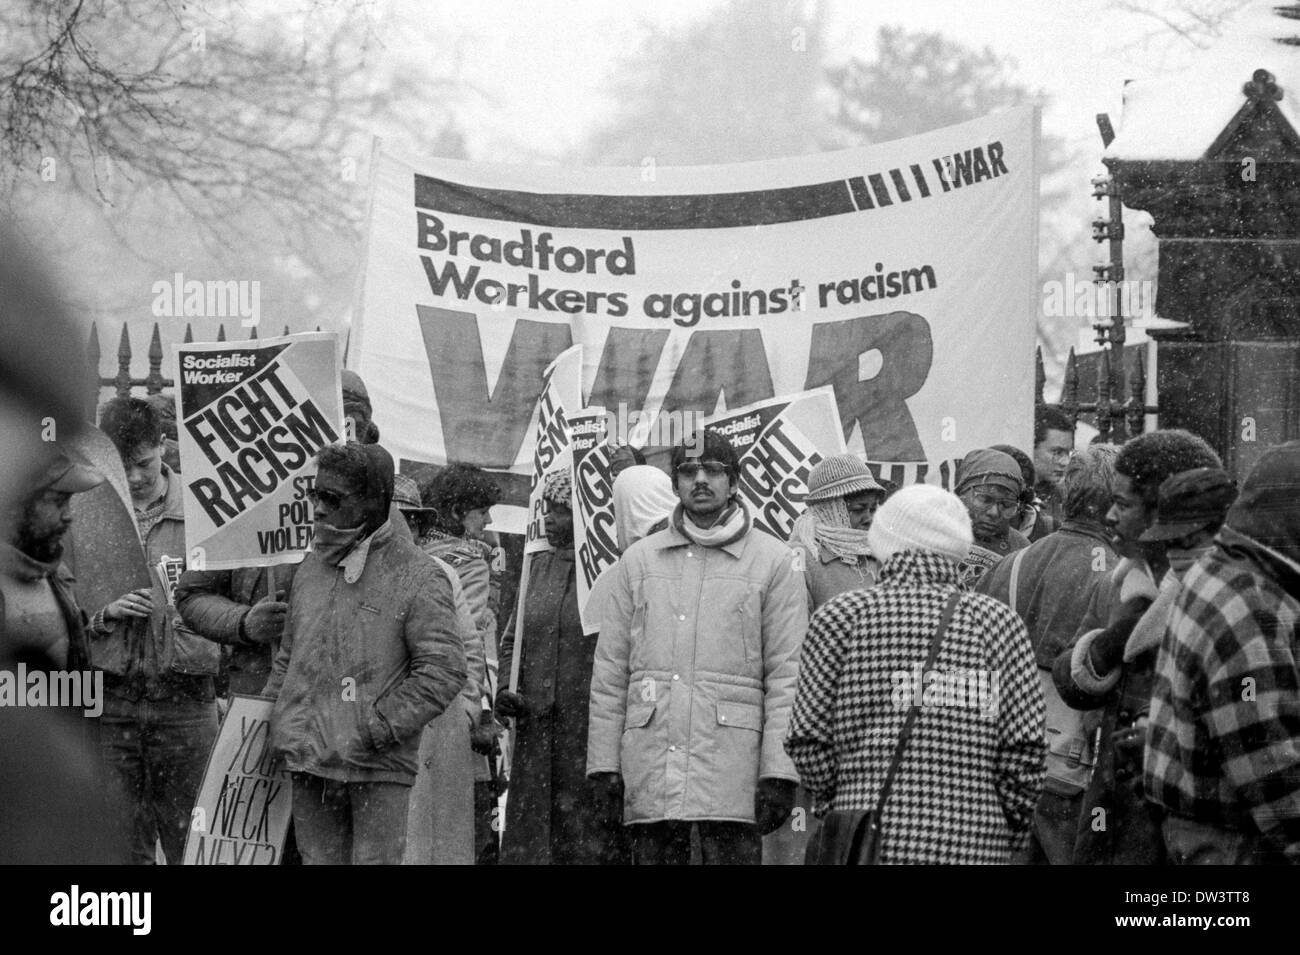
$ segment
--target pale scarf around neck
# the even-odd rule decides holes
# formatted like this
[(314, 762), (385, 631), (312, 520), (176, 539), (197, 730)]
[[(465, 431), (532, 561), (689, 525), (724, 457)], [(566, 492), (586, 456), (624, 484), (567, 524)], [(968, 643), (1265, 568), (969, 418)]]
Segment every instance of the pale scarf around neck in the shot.
[(743, 503), (733, 500), (710, 528), (701, 528), (685, 517), (684, 508), (679, 504), (673, 514), (672, 522), (677, 529), (697, 545), (709, 547), (722, 547), (741, 539), (750, 529), (750, 517)]
[(813, 556), (820, 557), (821, 547), (845, 564), (856, 565), (871, 554), (867, 541), (868, 531), (852, 528), (844, 497), (837, 497), (826, 501), (810, 502), (806, 513), (797, 519), (791, 531), (791, 542), (803, 545)]

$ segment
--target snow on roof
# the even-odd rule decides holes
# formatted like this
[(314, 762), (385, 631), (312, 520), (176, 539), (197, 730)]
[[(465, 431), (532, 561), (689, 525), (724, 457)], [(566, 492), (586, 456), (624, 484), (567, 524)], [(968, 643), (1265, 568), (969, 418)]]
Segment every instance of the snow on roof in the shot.
[(1277, 42), (1275, 38), (1300, 34), (1300, 20), (1284, 18), (1273, 12), (1277, 2), (1258, 3), (1244, 10), (1228, 28), (1226, 35), (1197, 57), (1188, 69), (1157, 79), (1130, 83), (1125, 89), (1121, 130), (1105, 152), (1105, 157), (1126, 160), (1200, 160), (1247, 100), (1242, 87), (1260, 67), (1272, 73), (1284, 96), (1276, 105), (1293, 128), (1300, 131), (1300, 47)]

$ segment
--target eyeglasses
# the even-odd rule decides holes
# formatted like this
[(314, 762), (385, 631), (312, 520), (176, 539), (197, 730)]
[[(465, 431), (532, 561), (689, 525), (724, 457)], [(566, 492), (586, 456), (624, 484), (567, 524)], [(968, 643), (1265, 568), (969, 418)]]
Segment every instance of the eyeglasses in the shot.
[(341, 495), (336, 492), (314, 488), (307, 492), (307, 497), (313, 504), (322, 503), (330, 510), (338, 509), (344, 501), (354, 496), (353, 491)]
[(720, 462), (714, 461), (705, 462), (687, 462), (677, 465), (676, 473), (689, 479), (696, 479), (701, 469), (710, 478), (720, 477), (727, 473), (727, 467)]
[(972, 503), (978, 510), (986, 512), (995, 508), (1003, 518), (1013, 517), (1020, 509), (1020, 501), (996, 497), (980, 492), (974, 492), (971, 497)]

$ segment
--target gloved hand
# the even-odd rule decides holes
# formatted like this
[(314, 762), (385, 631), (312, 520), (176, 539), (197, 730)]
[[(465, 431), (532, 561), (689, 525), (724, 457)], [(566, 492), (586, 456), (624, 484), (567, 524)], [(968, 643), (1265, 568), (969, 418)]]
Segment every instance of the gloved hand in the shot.
[(1122, 603), (1112, 610), (1110, 622), (1103, 632), (1094, 640), (1091, 650), (1091, 655), (1094, 666), (1099, 674), (1107, 673), (1122, 663), (1125, 646), (1133, 630), (1151, 605), (1152, 601), (1144, 596), (1137, 596)]
[(620, 774), (611, 772), (594, 773), (588, 777), (592, 792), (597, 818), (607, 825), (620, 825), (623, 820), (624, 782)]
[(1145, 746), (1148, 721), (1147, 716), (1142, 715), (1130, 726), (1117, 729), (1112, 735), (1111, 739), (1115, 752), (1117, 771), (1121, 765), (1131, 770), (1135, 768), (1140, 772)]
[(775, 778), (764, 778), (759, 780), (755, 796), (755, 821), (760, 834), (765, 836), (777, 830), (789, 817), (794, 807), (796, 796), (796, 782), (790, 780)]
[(240, 625), (241, 636), (249, 642), (260, 645), (279, 639), (284, 627), (288, 606), (283, 600), (284, 591), (280, 590), (273, 595), (269, 595), (252, 606), (245, 614)]
[(470, 734), (471, 748), (475, 753), (485, 756), (491, 755), (497, 738), (505, 732), (504, 727), (495, 720), (491, 711), (482, 710), (477, 719), (471, 722)]
[(503, 688), (497, 695), (494, 709), (497, 717), (509, 718), (527, 715), (530, 711), (529, 701), (523, 695)]

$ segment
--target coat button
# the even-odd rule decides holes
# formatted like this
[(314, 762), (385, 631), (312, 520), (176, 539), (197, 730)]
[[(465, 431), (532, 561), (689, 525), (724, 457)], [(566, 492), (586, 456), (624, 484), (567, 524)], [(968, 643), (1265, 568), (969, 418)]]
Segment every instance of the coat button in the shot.
[(686, 617), (684, 614), (680, 614), (678, 619), (680, 620), (678, 621), (685, 621)]
[(680, 679), (679, 674), (674, 674), (672, 675), (672, 679), (673, 681), (677, 681)]
[(669, 747), (669, 751), (671, 752), (675, 752), (676, 750), (676, 746), (674, 745), (670, 745)]
[(720, 723), (726, 723), (728, 718), (724, 715), (720, 715), (718, 718)]

